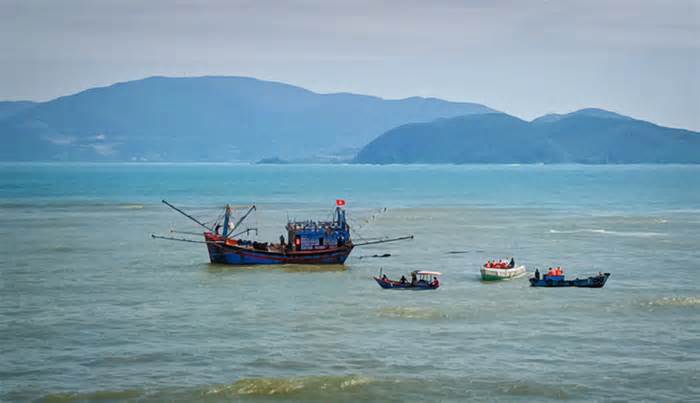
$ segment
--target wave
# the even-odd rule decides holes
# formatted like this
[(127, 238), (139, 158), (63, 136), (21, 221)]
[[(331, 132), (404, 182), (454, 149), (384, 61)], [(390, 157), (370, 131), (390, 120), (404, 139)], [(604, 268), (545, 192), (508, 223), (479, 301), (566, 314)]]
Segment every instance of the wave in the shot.
[(588, 229), (566, 230), (560, 230), (550, 229), (548, 233), (555, 234), (569, 234), (588, 233), (608, 235), (618, 236), (639, 237), (655, 237), (668, 235), (664, 233), (654, 232), (623, 231), (617, 231), (601, 229)]
[(118, 208), (123, 209), (143, 209), (144, 207), (144, 205), (140, 204), (125, 204), (121, 205), (118, 205)]
[(366, 377), (354, 375), (349, 375), (345, 376), (315, 376), (284, 378), (244, 378), (237, 381), (231, 385), (226, 385), (218, 387), (212, 387), (205, 392), (205, 395), (254, 395), (269, 396), (274, 395), (281, 396), (293, 394), (298, 394), (306, 392), (323, 391), (326, 393), (335, 393), (361, 387), (372, 382), (372, 379)]
[(377, 316), (389, 318), (414, 319), (447, 319), (449, 315), (439, 310), (433, 308), (417, 307), (387, 307), (377, 310)]
[(700, 297), (694, 296), (684, 296), (682, 297), (676, 296), (672, 297), (665, 297), (649, 301), (645, 301), (641, 303), (642, 306), (647, 307), (696, 307), (700, 306)]
[(57, 393), (46, 395), (37, 401), (44, 403), (66, 403), (92, 401), (121, 401), (125, 400), (146, 401), (154, 400), (181, 401), (226, 401), (233, 399), (237, 401), (246, 396), (253, 398), (260, 397), (292, 398), (304, 401), (325, 396), (329, 399), (343, 393), (354, 393), (362, 390), (364, 386), (374, 382), (371, 378), (355, 375), (346, 375), (332, 376), (314, 376), (279, 378), (243, 378), (231, 384), (225, 384), (183, 388), (177, 387), (158, 390), (133, 389), (117, 391), (108, 390), (80, 393)]
[(101, 201), (69, 200), (64, 200), (59, 197), (49, 199), (29, 200), (25, 202), (19, 201), (0, 201), (0, 208), (7, 209), (32, 209), (36, 208), (47, 209), (61, 209), (84, 208), (92, 210), (105, 209), (144, 209), (146, 206), (157, 205), (153, 203), (133, 203)]
[(71, 253), (77, 250), (76, 248), (67, 246), (51, 246), (46, 248), (48, 249), (48, 250), (53, 252), (62, 253)]
[(498, 388), (501, 393), (508, 395), (534, 399), (539, 397), (541, 398), (561, 400), (568, 400), (572, 398), (572, 394), (582, 394), (586, 389), (579, 385), (563, 385), (559, 387), (553, 385), (541, 384), (542, 383), (511, 382), (498, 385)]
[(99, 391), (83, 393), (58, 393), (45, 396), (37, 401), (53, 403), (65, 403), (91, 401), (165, 401), (180, 402), (203, 401), (208, 402), (231, 401), (260, 401), (279, 400), (304, 402), (309, 401), (378, 401), (423, 400), (429, 395), (434, 397), (430, 400), (494, 400), (494, 394), (506, 400), (514, 398), (539, 399), (576, 399), (590, 394), (590, 389), (580, 384), (544, 383), (534, 380), (506, 378), (488, 379), (470, 377), (413, 378), (389, 377), (375, 378), (359, 375), (317, 375), (319, 376), (242, 378), (231, 384), (210, 385), (186, 387), (172, 387), (161, 389), (140, 389), (117, 391)]
[(143, 390), (129, 389), (130, 390), (114, 391), (107, 391), (109, 390), (81, 393), (58, 393), (47, 395), (38, 400), (38, 402), (47, 403), (67, 403), (74, 402), (97, 401), (112, 401), (132, 399), (136, 399), (144, 396), (145, 392)]

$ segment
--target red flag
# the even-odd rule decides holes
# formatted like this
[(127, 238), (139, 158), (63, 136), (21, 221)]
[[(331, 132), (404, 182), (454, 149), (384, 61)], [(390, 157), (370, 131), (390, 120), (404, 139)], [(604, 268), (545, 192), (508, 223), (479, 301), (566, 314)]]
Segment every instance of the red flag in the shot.
[(336, 199), (336, 205), (339, 207), (344, 207), (346, 203), (344, 199)]

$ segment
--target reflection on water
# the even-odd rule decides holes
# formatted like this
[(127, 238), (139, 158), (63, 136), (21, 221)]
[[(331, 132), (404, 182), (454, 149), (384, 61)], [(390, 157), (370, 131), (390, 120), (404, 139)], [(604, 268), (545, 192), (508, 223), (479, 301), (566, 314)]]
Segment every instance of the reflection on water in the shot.
[(287, 272), (342, 272), (348, 270), (348, 266), (344, 265), (305, 265), (279, 265), (279, 268)]
[(279, 270), (292, 273), (299, 272), (299, 273), (308, 272), (340, 272), (348, 270), (348, 266), (344, 265), (324, 265), (302, 264), (263, 265), (239, 265), (241, 266), (210, 263), (206, 265), (207, 271), (211, 273), (227, 273), (225, 272), (235, 273), (243, 271), (260, 271)]

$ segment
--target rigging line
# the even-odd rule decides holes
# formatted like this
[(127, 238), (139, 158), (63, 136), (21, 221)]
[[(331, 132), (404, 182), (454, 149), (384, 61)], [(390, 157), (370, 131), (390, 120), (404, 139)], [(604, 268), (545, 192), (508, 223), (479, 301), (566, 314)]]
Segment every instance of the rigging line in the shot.
[(230, 234), (228, 238), (232, 238), (242, 234), (246, 232), (248, 237), (250, 231), (255, 231), (257, 235), (257, 228), (248, 228), (246, 229), (241, 231), (237, 233), (231, 235)]
[(205, 228), (211, 232), (214, 232), (212, 228), (209, 227), (192, 216), (186, 213), (180, 209), (167, 202), (166, 200), (162, 200), (162, 203), (166, 204), (167, 206), (180, 213), (194, 222)]
[(388, 208), (384, 207), (385, 208), (381, 208), (370, 210), (370, 214), (369, 218), (362, 220), (359, 224), (349, 215), (348, 219), (353, 225), (354, 228), (357, 223), (357, 229), (362, 229), (371, 222), (374, 222), (378, 216), (386, 212)]
[(170, 229), (170, 233), (184, 234), (187, 235), (195, 235), (199, 236), (203, 235), (202, 233), (192, 232), (183, 231), (179, 231), (174, 229)]
[(414, 235), (408, 235), (410, 236), (406, 236), (400, 237), (387, 239), (360, 243), (353, 244), (355, 247), (376, 244), (392, 242), (403, 240), (414, 239)]
[(184, 242), (193, 243), (216, 244), (218, 244), (222, 242), (212, 241), (201, 241), (182, 238), (178, 238), (163, 236), (152, 234), (151, 233), (151, 237), (154, 239), (160, 239), (167, 240)]
[[(236, 229), (252, 212), (256, 210), (256, 206), (254, 205), (252, 205), (245, 214), (241, 217), (240, 217), (238, 221), (234, 224), (233, 229)], [(226, 237), (230, 239), (230, 235)]]
[(362, 231), (367, 224), (376, 216), (376, 214), (371, 217), (363, 222), (358, 223), (354, 218), (348, 217), (347, 219), (352, 225), (352, 230), (356, 235), (358, 239), (362, 240), (366, 240), (367, 237), (364, 235)]
[(210, 226), (214, 227), (215, 225), (220, 223), (223, 217), (223, 213), (214, 218), (213, 220), (208, 221), (204, 222), (210, 225)]

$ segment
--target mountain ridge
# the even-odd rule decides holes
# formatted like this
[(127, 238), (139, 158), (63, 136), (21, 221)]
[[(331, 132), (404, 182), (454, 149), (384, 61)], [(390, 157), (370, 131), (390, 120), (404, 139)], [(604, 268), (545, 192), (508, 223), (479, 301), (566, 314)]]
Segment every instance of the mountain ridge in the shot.
[(24, 111), (38, 104), (39, 103), (31, 101), (23, 100), (18, 101), (0, 101), (0, 121), (6, 118), (8, 118)]
[[(682, 129), (668, 128), (608, 111), (587, 109), (557, 116), (553, 119), (546, 115), (528, 122), (504, 113), (493, 113), (435, 120), (431, 122), (404, 125), (386, 132), (360, 150), (353, 162), (378, 164), (407, 163), (575, 163), (596, 164), (617, 163), (621, 164), (640, 163), (700, 163), (700, 133)], [(422, 146), (429, 143), (430, 147)]]
[(476, 103), (447, 101), (438, 98), (417, 96), (395, 99), (345, 92), (319, 93), (291, 84), (240, 76), (166, 77), (153, 76), (89, 89), (44, 102), (20, 101), (0, 101), (0, 160), (11, 161), (242, 161), (253, 162), (273, 158), (294, 162), (323, 162), (416, 163), (500, 163), (602, 163), (669, 162), (700, 163), (700, 152), (697, 148), (698, 133), (683, 129), (668, 128), (599, 108), (584, 108), (573, 112), (548, 114), (527, 121)]
[(0, 152), (0, 160), (79, 160), (218, 161), (252, 161), (271, 156), (287, 159), (298, 159), (323, 154), (331, 154), (340, 149), (359, 148), (388, 129), (407, 122), (430, 121), (436, 118), (494, 111), (486, 106), (474, 103), (445, 101), (434, 98), (412, 97), (394, 100), (368, 95), (345, 93), (322, 94), (288, 84), (238, 76), (171, 77), (155, 76), (148, 78), (92, 88), (44, 102), (0, 120), (0, 141), (5, 146)]

